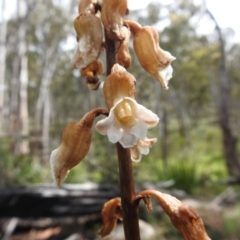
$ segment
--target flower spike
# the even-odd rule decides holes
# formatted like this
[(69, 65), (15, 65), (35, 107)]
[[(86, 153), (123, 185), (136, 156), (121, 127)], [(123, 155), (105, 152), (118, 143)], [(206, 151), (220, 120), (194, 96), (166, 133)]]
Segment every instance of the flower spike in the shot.
[(133, 41), (134, 50), (142, 67), (149, 73), (155, 77), (164, 89), (168, 89), (168, 81), (171, 79), (173, 70), (170, 64), (175, 58), (169, 52), (165, 51), (159, 47), (159, 38), (157, 30), (151, 26), (147, 26), (143, 27), (139, 24), (133, 21), (125, 20), (124, 22), (129, 28), (134, 37), (134, 43)]
[(85, 114), (81, 120), (77, 122), (72, 122), (67, 125), (63, 133), (61, 145), (51, 153), (50, 160), (52, 175), (55, 184), (60, 187), (67, 175), (70, 169), (71, 169), (80, 163), (87, 154), (88, 153), (91, 142), (92, 133), (91, 130), (93, 123), (96, 117), (101, 114), (107, 115), (108, 111), (105, 109), (97, 108)]

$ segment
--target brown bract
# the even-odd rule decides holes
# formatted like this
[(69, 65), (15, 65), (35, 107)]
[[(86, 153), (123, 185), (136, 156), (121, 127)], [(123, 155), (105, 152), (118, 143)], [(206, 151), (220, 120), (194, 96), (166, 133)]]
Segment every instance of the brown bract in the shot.
[(167, 82), (171, 77), (166, 80), (164, 78), (161, 74), (161, 71), (167, 68), (175, 58), (169, 53), (165, 51), (159, 47), (159, 36), (157, 30), (151, 26), (147, 26), (143, 27), (137, 23), (133, 21), (127, 20), (123, 23), (129, 26), (130, 30), (134, 37), (133, 46), (134, 46), (134, 50), (140, 63), (145, 70), (156, 78), (163, 87), (164, 89), (168, 89)]
[(81, 69), (81, 74), (84, 78), (85, 76), (85, 82), (90, 90), (97, 90), (101, 82), (97, 76), (103, 73), (103, 63), (98, 59), (97, 59), (85, 68), (83, 69)]
[(122, 31), (124, 35), (124, 39), (123, 41), (119, 41), (116, 43), (117, 47), (117, 63), (118, 63), (126, 68), (129, 68), (131, 65), (131, 56), (129, 52), (129, 42), (131, 33), (129, 29), (128, 28), (124, 26), (122, 29)]
[(135, 99), (135, 90), (136, 80), (134, 76), (128, 72), (127, 73), (126, 69), (118, 64), (115, 64), (112, 68), (111, 73), (106, 79), (104, 83), (103, 90), (107, 105), (110, 110), (113, 107), (114, 103), (123, 98), (124, 97), (130, 97)]
[(97, 59), (102, 49), (103, 35), (101, 22), (99, 18), (94, 15), (90, 13), (81, 13), (74, 21), (74, 27), (77, 34), (78, 46), (74, 54), (72, 61), (72, 67), (81, 69), (86, 67), (91, 63)]
[(145, 190), (138, 194), (137, 198), (136, 196), (136, 202), (139, 198), (143, 198), (143, 199), (147, 196), (152, 196), (156, 197), (160, 205), (170, 218), (173, 224), (179, 231), (182, 235), (185, 240), (210, 240), (205, 230), (204, 223), (195, 209), (187, 205), (182, 204), (179, 200), (172, 196), (168, 194), (162, 193), (155, 190)]
[(106, 31), (109, 38), (113, 40), (118, 40), (120, 41), (124, 39), (123, 24), (123, 19), (124, 15), (128, 12), (128, 1), (126, 0), (103, 0), (102, 2), (101, 19)]
[(101, 228), (98, 232), (98, 234), (102, 237), (109, 235), (111, 232), (115, 227), (118, 219), (122, 219), (122, 215), (121, 200), (120, 198), (114, 198), (104, 204), (102, 211), (102, 218), (103, 224)]
[(92, 134), (91, 130), (95, 117), (101, 114), (106, 114), (109, 112), (105, 109), (98, 108), (100, 109), (95, 109), (88, 113), (84, 115), (84, 116), (80, 121), (76, 122), (72, 122), (68, 124), (64, 130), (62, 137), (62, 142), (60, 146), (52, 152), (50, 158), (50, 162), (53, 180), (58, 187), (60, 187), (67, 175), (69, 170), (71, 169), (81, 162), (88, 152), (90, 147)]

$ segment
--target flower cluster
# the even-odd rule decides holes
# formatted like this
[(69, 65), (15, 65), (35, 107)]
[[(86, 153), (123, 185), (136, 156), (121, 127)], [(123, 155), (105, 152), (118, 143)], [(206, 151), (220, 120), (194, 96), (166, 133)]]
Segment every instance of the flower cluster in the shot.
[(111, 72), (106, 78), (103, 85), (103, 92), (108, 109), (103, 110), (95, 109), (86, 114), (79, 122), (71, 123), (67, 126), (63, 134), (63, 141), (59, 148), (53, 151), (50, 158), (53, 178), (56, 184), (60, 186), (66, 176), (68, 171), (79, 163), (86, 155), (91, 143), (91, 131), (94, 119), (100, 114), (108, 115), (107, 117), (97, 122), (95, 128), (100, 134), (107, 136), (110, 142), (115, 143), (119, 142), (123, 148), (129, 148), (132, 160), (137, 162), (141, 160), (142, 154), (149, 154), (149, 148), (156, 144), (157, 138), (147, 138), (148, 129), (155, 127), (159, 121), (158, 116), (150, 110), (139, 104), (136, 100), (136, 87), (137, 81), (133, 75), (126, 70), (131, 66), (131, 57), (129, 53), (129, 41), (132, 36), (134, 51), (142, 67), (150, 74), (154, 76), (164, 89), (168, 89), (168, 82), (172, 76), (172, 71), (171, 63), (175, 58), (168, 52), (160, 48), (159, 43), (159, 37), (156, 29), (148, 26), (142, 26), (133, 21), (123, 19), (128, 13), (128, 4), (127, 0), (81, 0), (78, 7), (79, 14), (74, 20), (74, 27), (76, 34), (77, 46), (71, 62), (72, 67), (78, 69), (83, 77), (85, 77), (85, 82), (90, 90), (97, 90), (100, 85), (99, 75), (103, 73), (103, 63), (99, 60), (99, 56), (105, 47), (103, 31), (107, 37), (116, 43), (116, 64), (112, 67)]

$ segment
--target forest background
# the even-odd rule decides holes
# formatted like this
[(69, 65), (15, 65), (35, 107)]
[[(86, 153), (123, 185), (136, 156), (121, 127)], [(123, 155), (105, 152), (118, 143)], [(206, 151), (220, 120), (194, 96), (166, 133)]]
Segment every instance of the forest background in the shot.
[[(198, 4), (189, 0), (179, 0), (167, 5), (160, 1), (151, 2), (145, 9), (130, 12), (129, 19), (135, 20), (144, 25), (151, 25), (159, 29), (161, 47), (170, 52), (178, 59), (172, 63), (174, 72), (167, 91), (163, 90), (155, 80), (140, 67), (137, 58), (132, 53), (132, 65), (129, 70), (137, 80), (137, 97), (139, 102), (160, 116), (160, 125), (150, 132), (150, 137), (158, 137), (158, 141), (147, 156), (143, 156), (142, 162), (134, 165), (135, 180), (139, 184), (149, 181), (154, 182), (173, 179), (176, 187), (191, 193), (222, 179), (231, 177), (233, 181), (238, 182), (240, 177), (240, 164), (239, 160), (240, 114), (240, 43), (233, 41), (233, 30), (229, 28), (221, 28), (204, 1)], [(16, 0), (16, 11), (10, 19), (6, 18), (5, 0), (1, 0), (0, 69), (0, 186), (19, 185), (52, 182), (49, 164), (49, 156), (52, 150), (59, 146), (63, 129), (69, 122), (78, 120), (91, 109), (105, 105), (101, 89), (97, 91), (89, 91), (78, 71), (71, 69), (70, 64), (75, 38), (72, 22), (77, 13), (77, 0), (62, 1), (44, 0)], [(67, 182), (80, 183), (88, 181), (117, 184), (118, 180), (116, 151), (106, 138), (93, 131), (93, 139), (91, 148), (85, 160), (68, 175)], [(200, 23), (207, 21), (215, 27), (212, 32), (204, 33), (204, 25)], [(209, 194), (215, 193), (210, 186)], [(105, 57), (104, 51), (101, 55), (103, 62)], [(133, 53), (132, 43), (129, 50)], [(104, 74), (100, 77), (104, 82)]]

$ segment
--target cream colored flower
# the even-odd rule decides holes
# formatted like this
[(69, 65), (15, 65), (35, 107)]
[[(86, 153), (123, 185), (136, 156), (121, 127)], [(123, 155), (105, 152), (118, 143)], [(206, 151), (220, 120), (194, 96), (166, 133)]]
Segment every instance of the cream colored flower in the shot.
[(104, 119), (99, 121), (96, 125), (96, 129), (99, 133), (103, 135), (107, 135), (110, 142), (115, 143), (119, 142), (124, 148), (128, 148), (132, 147), (137, 144), (139, 139), (144, 140), (147, 134), (147, 129), (154, 127), (158, 124), (159, 120), (158, 116), (154, 113), (143, 106), (139, 104), (133, 99), (129, 97), (125, 97), (120, 100), (114, 104), (109, 113), (108, 117)]
[(145, 155), (147, 155), (149, 152), (149, 148), (153, 146), (153, 144), (155, 144), (157, 140), (157, 138), (154, 138), (150, 139), (146, 138), (143, 140), (139, 139), (136, 145), (130, 148), (131, 157), (132, 161), (137, 162), (141, 161), (142, 154)]

